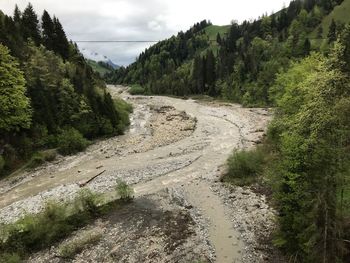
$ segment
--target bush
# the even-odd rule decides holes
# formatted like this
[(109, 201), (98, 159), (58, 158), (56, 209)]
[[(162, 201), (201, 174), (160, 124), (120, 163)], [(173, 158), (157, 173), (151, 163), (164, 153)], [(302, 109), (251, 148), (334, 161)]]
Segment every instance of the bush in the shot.
[(130, 125), (129, 115), (133, 110), (132, 105), (128, 103), (121, 99), (117, 99), (119, 98), (115, 99), (114, 100), (114, 104), (118, 114), (120, 120), (117, 127), (118, 134), (123, 134), (126, 128), (126, 127)]
[(28, 167), (33, 168), (43, 164), (43, 163), (53, 161), (56, 157), (57, 155), (56, 150), (51, 149), (53, 150), (48, 150), (40, 152), (35, 153), (31, 158), (28, 163)]
[(250, 184), (256, 180), (258, 176), (262, 173), (263, 169), (264, 161), (264, 155), (261, 149), (254, 149), (252, 150), (246, 150), (235, 152), (229, 157), (228, 162), (228, 172), (224, 180), (240, 185), (245, 185)]
[(71, 128), (62, 132), (63, 133), (58, 136), (58, 150), (61, 154), (66, 155), (77, 153), (77, 152), (85, 150), (89, 143), (89, 141), (83, 137), (81, 133), (75, 129)]
[(145, 89), (139, 85), (137, 84), (133, 85), (132, 85), (129, 90), (128, 92), (132, 95), (144, 95), (145, 93)]
[(78, 193), (78, 197), (74, 200), (74, 203), (75, 211), (81, 211), (94, 216), (98, 215), (100, 212), (99, 205), (101, 202), (101, 198), (99, 195), (95, 194), (88, 189), (83, 189)]
[(31, 158), (28, 163), (28, 167), (33, 168), (34, 168), (44, 163), (45, 163), (45, 161), (44, 156), (40, 153), (35, 153)]
[(14, 223), (0, 227), (0, 258), (4, 258), (4, 256), (19, 255), (25, 258), (28, 254), (42, 249), (48, 247), (66, 237), (78, 228), (87, 224), (96, 217), (98, 213), (97, 204), (98, 196), (87, 190), (83, 190), (73, 202), (60, 204), (53, 202), (47, 203), (44, 210), (38, 214), (28, 214), (21, 219)]
[(72, 258), (77, 254), (84, 250), (88, 245), (91, 245), (96, 243), (102, 238), (102, 234), (101, 232), (92, 230), (86, 233), (82, 236), (59, 246), (58, 251), (58, 255), (63, 258)]
[(122, 181), (117, 181), (117, 184), (116, 189), (117, 193), (123, 201), (124, 200), (130, 200), (132, 198), (133, 190), (133, 189), (124, 182)]

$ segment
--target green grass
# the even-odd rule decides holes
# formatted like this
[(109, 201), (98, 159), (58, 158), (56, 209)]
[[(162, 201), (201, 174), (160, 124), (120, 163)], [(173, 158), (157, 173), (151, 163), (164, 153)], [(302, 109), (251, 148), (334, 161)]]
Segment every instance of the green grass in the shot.
[(220, 26), (216, 25), (213, 25), (209, 26), (204, 29), (210, 40), (216, 40), (216, 37), (219, 32), (221, 36), (221, 37), (225, 36), (226, 32), (227, 34), (230, 28), (230, 25)]
[[(228, 32), (230, 28), (230, 25), (220, 26), (214, 25), (213, 25), (206, 27), (204, 30), (210, 41), (211, 40), (216, 40), (216, 39), (218, 32), (221, 36), (221, 38), (225, 37), (225, 36)], [(213, 52), (215, 56), (217, 52), (219, 47), (218, 43), (215, 41), (211, 41), (210, 44), (210, 48)]]

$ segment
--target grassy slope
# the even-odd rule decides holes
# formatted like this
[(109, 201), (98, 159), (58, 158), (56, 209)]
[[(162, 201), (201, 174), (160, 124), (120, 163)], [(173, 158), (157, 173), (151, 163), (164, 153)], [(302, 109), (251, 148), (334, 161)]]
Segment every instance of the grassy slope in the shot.
[(102, 76), (106, 74), (107, 73), (111, 72), (112, 71), (108, 69), (104, 67), (103, 67), (100, 65), (95, 61), (91, 60), (87, 60), (88, 64), (91, 66), (94, 71), (98, 73)]
[(219, 33), (222, 36), (220, 37), (224, 37), (228, 31), (230, 27), (230, 25), (220, 26), (214, 25), (213, 25), (206, 27), (204, 30), (209, 40), (216, 40), (210, 42), (210, 47), (216, 56), (216, 54), (218, 49), (218, 45), (216, 41), (217, 34)]

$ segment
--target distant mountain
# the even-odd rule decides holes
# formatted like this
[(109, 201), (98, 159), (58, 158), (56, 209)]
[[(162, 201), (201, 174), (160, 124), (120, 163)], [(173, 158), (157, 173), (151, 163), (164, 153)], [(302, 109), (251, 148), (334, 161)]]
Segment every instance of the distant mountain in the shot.
[(94, 51), (93, 51), (83, 48), (81, 51), (83, 55), (86, 59), (91, 60), (97, 62), (104, 62), (110, 66), (114, 69), (116, 69), (120, 67), (112, 61), (106, 56), (98, 53)]

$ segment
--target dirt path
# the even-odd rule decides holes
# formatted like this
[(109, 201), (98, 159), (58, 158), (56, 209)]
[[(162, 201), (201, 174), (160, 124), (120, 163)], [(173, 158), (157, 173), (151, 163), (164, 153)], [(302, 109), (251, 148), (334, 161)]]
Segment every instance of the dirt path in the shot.
[(186, 202), (198, 210), (207, 223), (209, 241), (216, 251), (217, 262), (241, 262), (241, 254), (244, 247), (239, 234), (234, 228), (231, 218), (227, 214), (227, 208), (218, 195), (210, 189), (211, 183), (216, 180), (220, 174), (220, 169), (233, 149), (251, 147), (262, 135), (270, 118), (266, 109), (244, 109), (237, 105), (202, 104), (194, 101), (163, 97), (129, 97), (122, 87), (109, 86), (111, 93), (128, 99), (135, 106), (130, 130), (126, 135), (99, 142), (92, 146), (84, 153), (61, 159), (57, 162), (10, 179), (0, 182), (0, 221), (10, 222), (27, 212), (38, 212), (46, 200), (52, 198), (62, 200), (72, 198), (79, 189), (77, 182), (88, 179), (102, 170), (107, 171), (87, 186), (93, 190), (106, 193), (114, 188), (116, 178), (120, 178), (134, 186), (136, 197), (157, 193), (167, 188), (178, 187), (182, 188)]

